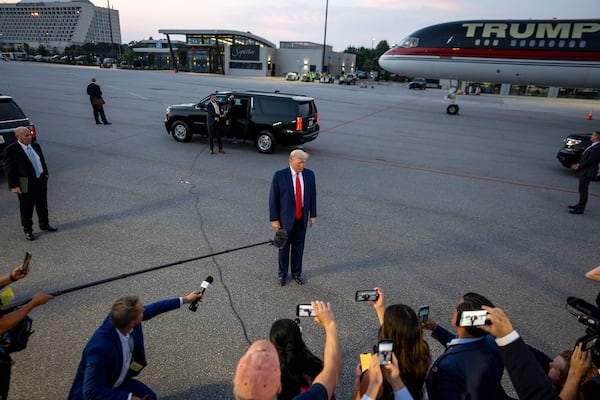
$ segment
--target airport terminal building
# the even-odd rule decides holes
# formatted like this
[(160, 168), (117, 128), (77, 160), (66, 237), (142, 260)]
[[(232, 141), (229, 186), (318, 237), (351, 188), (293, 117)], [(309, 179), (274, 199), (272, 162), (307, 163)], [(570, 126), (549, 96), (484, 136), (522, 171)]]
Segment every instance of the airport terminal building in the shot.
[(29, 0), (22, 0), (16, 3), (0, 3), (0, 47), (5, 47), (23, 50), (25, 43), (31, 48), (36, 48), (42, 45), (48, 50), (62, 53), (66, 47), (88, 43), (106, 43), (121, 44), (121, 36), (119, 14), (118, 10), (94, 6), (90, 0), (57, 0), (44, 2)]

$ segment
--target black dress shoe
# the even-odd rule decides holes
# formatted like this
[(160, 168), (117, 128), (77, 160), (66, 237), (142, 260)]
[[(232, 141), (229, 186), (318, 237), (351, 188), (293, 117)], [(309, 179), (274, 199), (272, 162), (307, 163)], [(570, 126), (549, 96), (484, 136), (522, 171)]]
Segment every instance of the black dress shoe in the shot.
[(569, 213), (574, 214), (584, 214), (584, 210), (583, 209), (579, 209), (575, 208), (577, 209), (573, 209), (569, 211)]
[(569, 205), (568, 208), (571, 209), (578, 209), (579, 207), (579, 205), (577, 204), (573, 205)]
[(304, 283), (303, 279), (299, 276), (295, 276), (294, 279), (295, 280), (297, 284), (301, 285), (305, 284)]
[(25, 232), (25, 237), (28, 241), (32, 241), (35, 240), (35, 237), (32, 232)]
[(58, 229), (49, 225), (45, 226), (40, 226), (40, 229), (44, 231), (52, 232), (56, 232), (57, 230)]
[(279, 278), (280, 286), (282, 286), (282, 287), (286, 285), (286, 279), (285, 277), (281, 277)]
[(104, 122), (105, 125), (109, 125), (112, 123), (108, 122)]

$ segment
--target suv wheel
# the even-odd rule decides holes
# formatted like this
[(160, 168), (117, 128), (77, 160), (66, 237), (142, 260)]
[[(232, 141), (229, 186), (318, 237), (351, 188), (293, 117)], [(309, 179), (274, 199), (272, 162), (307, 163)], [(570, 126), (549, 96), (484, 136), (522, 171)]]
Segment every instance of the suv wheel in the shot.
[(171, 129), (172, 135), (175, 140), (179, 142), (188, 142), (192, 139), (192, 135), (186, 123), (182, 121), (177, 121), (173, 123)]
[(272, 153), (274, 149), (276, 143), (274, 137), (271, 132), (265, 130), (261, 130), (258, 134), (255, 141), (255, 146), (257, 150), (261, 153)]

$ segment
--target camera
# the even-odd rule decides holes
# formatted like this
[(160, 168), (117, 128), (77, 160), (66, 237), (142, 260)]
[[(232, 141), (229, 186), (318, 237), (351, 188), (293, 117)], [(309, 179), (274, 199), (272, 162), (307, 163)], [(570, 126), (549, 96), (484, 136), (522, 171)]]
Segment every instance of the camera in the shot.
[[(576, 345), (583, 342), (582, 351), (591, 350), (592, 360), (595, 365), (600, 365), (600, 308), (594, 305), (589, 303), (582, 299), (574, 297), (568, 297), (565, 308), (566, 308), (568, 312), (577, 317), (578, 322), (579, 322), (587, 327), (585, 331), (586, 335), (581, 337), (577, 340)], [(600, 293), (597, 299), (598, 304), (600, 301)]]

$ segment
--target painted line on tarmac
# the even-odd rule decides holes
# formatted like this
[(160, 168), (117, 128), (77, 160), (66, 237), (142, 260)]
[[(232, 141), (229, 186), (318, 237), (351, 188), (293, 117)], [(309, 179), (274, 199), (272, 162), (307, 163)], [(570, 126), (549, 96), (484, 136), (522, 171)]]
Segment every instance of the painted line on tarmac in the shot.
[[(409, 166), (405, 165), (388, 162), (381, 160), (371, 160), (348, 157), (318, 152), (311, 152), (311, 155), (317, 155), (323, 157), (342, 160), (389, 167), (440, 175), (450, 176), (486, 182), (497, 183), (528, 188), (565, 193), (576, 194), (579, 192), (577, 191), (555, 187), (540, 185), (526, 183), (495, 178), (483, 177), (447, 171), (438, 170), (420, 167)], [(600, 194), (589, 193), (589, 197), (600, 197)]]

